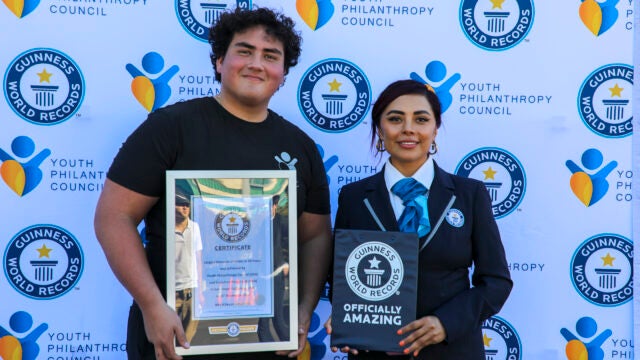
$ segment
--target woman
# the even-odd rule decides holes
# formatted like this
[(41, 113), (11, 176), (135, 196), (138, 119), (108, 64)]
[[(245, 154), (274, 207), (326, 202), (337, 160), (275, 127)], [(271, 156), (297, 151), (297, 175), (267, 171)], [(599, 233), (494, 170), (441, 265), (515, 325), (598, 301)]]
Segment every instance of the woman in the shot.
[[(450, 174), (439, 168), (431, 156), (437, 152), (436, 138), (441, 122), (441, 108), (437, 97), (430, 86), (411, 80), (401, 80), (390, 84), (379, 96), (372, 109), (372, 142), (379, 153), (387, 150), (389, 157), (380, 173), (343, 187), (340, 193), (334, 229), (380, 230), (377, 220), (389, 231), (417, 231), (420, 241), (417, 308), (417, 319), (397, 331), (404, 338), (399, 342), (405, 354), (387, 354), (383, 352), (365, 352), (347, 348), (341, 350), (350, 351), (349, 359), (414, 359), (446, 360), (450, 359), (485, 360), (481, 326), (483, 321), (498, 312), (508, 297), (512, 284), (499, 231), (493, 216), (488, 192), (482, 182)], [(406, 178), (413, 178), (423, 185), (415, 199), (401, 199), (396, 188), (408, 180), (393, 185)], [(469, 267), (474, 267), (471, 286), (469, 279)], [(370, 204), (374, 214), (365, 205), (365, 198)], [(444, 221), (438, 226), (437, 221), (443, 216)], [(408, 222), (413, 228), (403, 229)], [(334, 293), (333, 298), (341, 295)]]

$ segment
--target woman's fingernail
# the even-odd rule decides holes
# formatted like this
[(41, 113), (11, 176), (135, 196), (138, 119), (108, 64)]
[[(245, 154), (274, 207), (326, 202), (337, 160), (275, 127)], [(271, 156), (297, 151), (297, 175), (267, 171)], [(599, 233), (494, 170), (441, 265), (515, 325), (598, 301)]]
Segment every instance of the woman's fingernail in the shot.
[(403, 350), (404, 355), (405, 354), (407, 354), (411, 351), (408, 349), (409, 348)]
[(399, 344), (399, 346), (404, 346), (405, 344), (405, 342), (404, 341), (400, 341)]
[(398, 330), (397, 333), (398, 335), (402, 335), (402, 330)]

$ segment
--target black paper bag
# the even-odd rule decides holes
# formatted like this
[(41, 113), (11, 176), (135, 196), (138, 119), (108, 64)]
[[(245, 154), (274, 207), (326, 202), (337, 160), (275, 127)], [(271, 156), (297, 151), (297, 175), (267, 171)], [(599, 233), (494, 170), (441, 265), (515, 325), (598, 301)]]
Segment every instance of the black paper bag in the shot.
[(418, 236), (414, 233), (336, 229), (332, 297), (332, 325), (331, 346), (348, 346), (353, 349), (398, 352), (403, 350), (398, 343), (404, 337), (397, 334), (397, 330), (414, 320), (416, 316), (418, 261)]

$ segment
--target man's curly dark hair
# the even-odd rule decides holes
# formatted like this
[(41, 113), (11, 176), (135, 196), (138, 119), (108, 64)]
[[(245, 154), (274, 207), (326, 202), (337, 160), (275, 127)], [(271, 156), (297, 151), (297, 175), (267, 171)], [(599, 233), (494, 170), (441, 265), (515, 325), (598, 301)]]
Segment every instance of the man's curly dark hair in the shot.
[(240, 33), (257, 26), (264, 26), (266, 33), (274, 37), (282, 43), (284, 48), (284, 74), (288, 74), (289, 68), (297, 65), (301, 50), (302, 39), (299, 33), (294, 29), (295, 23), (292, 19), (283, 14), (267, 8), (256, 8), (252, 10), (248, 10), (238, 7), (233, 11), (222, 13), (219, 18), (209, 30), (209, 42), (211, 45), (211, 53), (210, 57), (215, 73), (215, 77), (217, 81), (221, 81), (221, 75), (217, 72), (216, 63), (217, 60), (224, 57), (235, 34)]

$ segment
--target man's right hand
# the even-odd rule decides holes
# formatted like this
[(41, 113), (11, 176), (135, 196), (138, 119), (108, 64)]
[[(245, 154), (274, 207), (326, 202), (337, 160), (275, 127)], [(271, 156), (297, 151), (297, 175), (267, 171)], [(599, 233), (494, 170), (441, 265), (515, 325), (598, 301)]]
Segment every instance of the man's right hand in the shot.
[(160, 303), (147, 309), (142, 310), (143, 314), (145, 331), (148, 339), (154, 346), (156, 358), (158, 360), (179, 360), (183, 358), (176, 354), (174, 346), (174, 337), (182, 347), (189, 348), (189, 347), (182, 324), (176, 312), (165, 303)]

